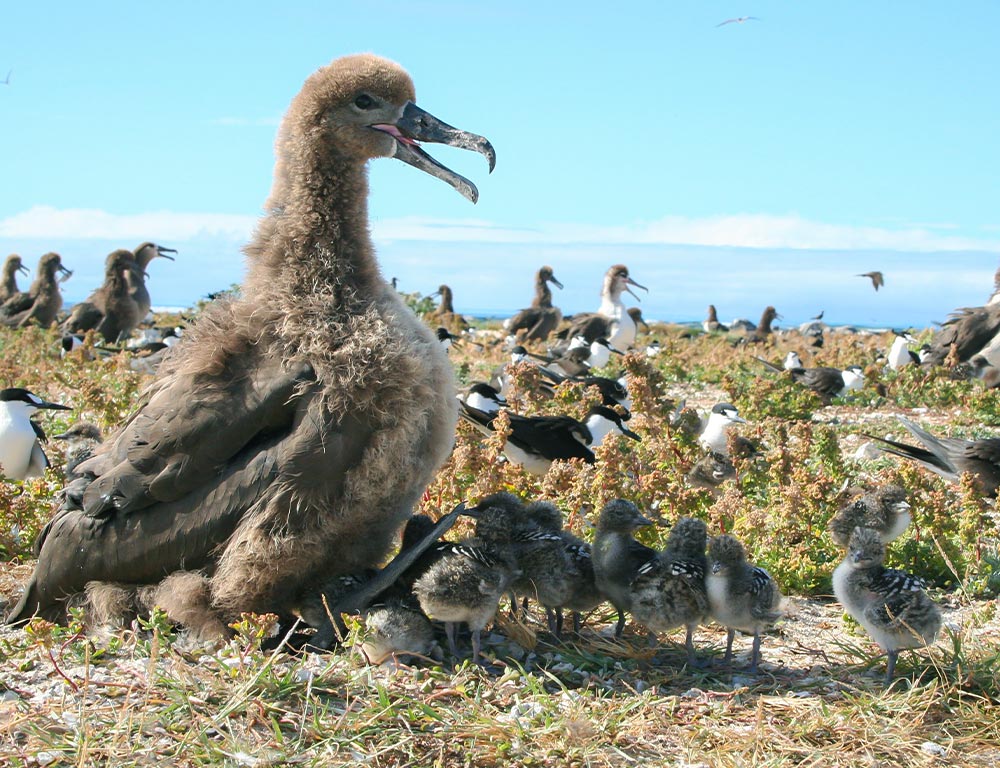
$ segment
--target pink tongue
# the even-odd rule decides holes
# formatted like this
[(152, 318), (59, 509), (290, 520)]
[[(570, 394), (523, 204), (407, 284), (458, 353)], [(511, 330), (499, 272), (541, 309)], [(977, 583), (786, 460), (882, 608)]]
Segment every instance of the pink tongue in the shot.
[(374, 124), (372, 127), (385, 132), (389, 134), (399, 141), (406, 144), (414, 146), (419, 146), (417, 142), (401, 134), (401, 133), (395, 125), (389, 124)]

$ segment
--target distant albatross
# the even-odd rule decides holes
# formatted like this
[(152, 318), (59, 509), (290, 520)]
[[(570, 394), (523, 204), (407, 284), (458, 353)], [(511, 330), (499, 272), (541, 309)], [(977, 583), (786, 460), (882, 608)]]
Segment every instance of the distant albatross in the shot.
[[(228, 624), (244, 612), (272, 612), (289, 619), (331, 577), (360, 572), (382, 561), (435, 471), (452, 449), (457, 413), (453, 370), (433, 331), (422, 324), (383, 278), (375, 258), (367, 212), (369, 159), (392, 156), (442, 179), (474, 203), (478, 195), (475, 185), (426, 155), (420, 142), (438, 142), (480, 152), (494, 165), (495, 151), (485, 138), (449, 126), (416, 105), (412, 80), (399, 65), (367, 53), (339, 58), (308, 77), (277, 132), (275, 177), (264, 215), (245, 251), (249, 270), (240, 296), (221, 297), (204, 310), (164, 363), (136, 413), (80, 467), (82, 485), (41, 533), (38, 564), (7, 622), (22, 622), (36, 614), (65, 621), (65, 599), (96, 582), (128, 587), (204, 638), (228, 636)], [(378, 594), (396, 574), (391, 565), (363, 587)]]

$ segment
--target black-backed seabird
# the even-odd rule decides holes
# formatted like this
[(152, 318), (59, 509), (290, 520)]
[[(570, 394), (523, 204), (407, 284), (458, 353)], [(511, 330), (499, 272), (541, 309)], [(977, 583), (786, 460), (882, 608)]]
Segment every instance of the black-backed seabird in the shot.
[[(853, 365), (842, 370), (826, 366), (821, 366), (810, 368), (793, 368), (787, 369), (788, 375), (795, 381), (805, 386), (817, 394), (827, 405), (836, 397), (843, 397), (849, 392), (861, 389), (864, 385), (864, 374), (861, 366)], [(786, 370), (758, 357), (754, 358), (771, 370), (779, 373)]]
[(878, 531), (857, 527), (850, 536), (845, 559), (835, 570), (833, 576), (834, 593), (846, 612), (861, 624), (875, 642), (887, 653), (886, 686), (891, 683), (899, 650), (928, 646), (939, 632), (942, 622), (940, 610), (924, 591), (924, 584), (919, 578), (899, 570), (884, 567), (885, 545)]
[[(580, 421), (568, 416), (522, 416), (512, 413), (504, 414), (509, 421), (510, 433), (505, 443), (504, 454), (512, 463), (522, 466), (532, 474), (545, 475), (554, 460), (582, 459), (587, 463), (594, 463), (595, 459), (592, 449), (600, 445), (605, 436), (611, 433), (620, 433), (638, 441), (639, 435), (625, 427), (620, 413), (598, 405), (589, 411), (585, 421)], [(462, 402), (461, 414), (463, 418), (484, 434), (489, 435), (496, 431), (497, 414), (482, 412)]]
[(0, 474), (12, 480), (22, 480), (42, 476), (49, 463), (40, 443), (46, 439), (41, 427), (31, 420), (31, 416), (39, 410), (72, 410), (69, 406), (46, 401), (26, 389), (20, 388), (7, 388), (0, 391)]
[(952, 360), (956, 363), (966, 362), (986, 348), (1000, 336), (1000, 303), (995, 303), (987, 306), (959, 309), (952, 313), (932, 339), (929, 351), (921, 362), (926, 365), (940, 365)]
[(895, 336), (886, 357), (888, 367), (893, 370), (912, 364), (919, 364), (920, 360), (919, 356), (914, 352), (909, 349), (909, 345), (917, 342), (910, 332), (906, 331), (894, 331)]
[(246, 611), (286, 614), (303, 587), (340, 574), (357, 573), (380, 562), (434, 474), (452, 449), (457, 411), (453, 368), (435, 337), (382, 278), (374, 253), (367, 213), (369, 159), (392, 156), (440, 178), (474, 202), (479, 193), (470, 182), (430, 158), (418, 142), (437, 142), (481, 152), (493, 167), (496, 155), (485, 138), (452, 128), (415, 105), (412, 80), (399, 65), (368, 53), (337, 59), (308, 78), (279, 128), (273, 188), (246, 254), (249, 270), (240, 295), (218, 299), (203, 311), (161, 369), (142, 406), (82, 469), (97, 476), (83, 494), (83, 511), (61, 511), (43, 533), (37, 567), (7, 621), (21, 622), (36, 614), (62, 620), (65, 599), (93, 580), (152, 584), (181, 571), (190, 586), (171, 598), (181, 614), (211, 618), (222, 628)]
[(930, 470), (953, 482), (957, 481), (961, 473), (968, 472), (974, 475), (984, 494), (988, 496), (996, 496), (1000, 483), (1000, 438), (986, 438), (974, 440), (944, 437), (938, 438), (903, 416), (897, 416), (900, 422), (922, 445), (916, 446), (865, 433), (865, 436), (878, 442), (883, 451), (915, 461)]
[(729, 457), (728, 436), (728, 430), (737, 424), (746, 424), (746, 419), (739, 416), (737, 407), (729, 403), (719, 403), (714, 405), (703, 424), (697, 439), (702, 446), (711, 452), (716, 453), (724, 457)]

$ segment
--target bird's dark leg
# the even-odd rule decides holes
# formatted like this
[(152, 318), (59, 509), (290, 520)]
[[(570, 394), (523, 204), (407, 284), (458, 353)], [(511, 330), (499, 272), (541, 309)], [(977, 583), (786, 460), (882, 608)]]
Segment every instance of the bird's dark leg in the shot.
[(755, 632), (752, 647), (751, 663), (748, 671), (752, 674), (757, 673), (757, 667), (760, 655), (761, 638), (759, 632)]
[(620, 608), (618, 611), (618, 618), (616, 626), (614, 636), (616, 640), (621, 638), (626, 621), (625, 613)]
[(727, 644), (724, 659), (724, 664), (730, 664), (732, 660), (732, 649), (735, 636), (735, 629), (728, 629), (727, 634)]
[(582, 617), (580, 613), (575, 610), (572, 614), (574, 633), (579, 634), (581, 630), (582, 624)]
[(546, 608), (547, 625), (548, 625), (549, 632), (558, 638), (560, 633), (559, 626), (560, 622), (557, 618), (557, 614), (555, 610), (551, 608)]
[(472, 643), (473, 653), (472, 660), (474, 664), (480, 664), (481, 636), (481, 629), (475, 629), (472, 633)]
[(898, 655), (898, 651), (887, 651), (887, 662), (886, 673), (884, 681), (884, 685), (888, 688), (891, 684), (894, 674), (896, 662)]
[(458, 651), (456, 641), (457, 622), (445, 622), (445, 631), (450, 651), (454, 657), (458, 658)]

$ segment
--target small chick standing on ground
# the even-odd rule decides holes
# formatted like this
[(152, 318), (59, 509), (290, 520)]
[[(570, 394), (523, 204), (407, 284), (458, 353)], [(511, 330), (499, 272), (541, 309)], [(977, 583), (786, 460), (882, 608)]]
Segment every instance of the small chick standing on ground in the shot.
[(618, 610), (618, 619), (615, 630), (615, 638), (621, 637), (625, 622), (625, 612), (632, 610), (632, 583), (641, 567), (658, 555), (655, 550), (635, 540), (633, 534), (639, 528), (654, 523), (642, 515), (634, 503), (623, 499), (615, 499), (607, 503), (600, 513), (592, 553), (596, 586)]
[(765, 569), (748, 564), (743, 544), (733, 536), (725, 534), (712, 538), (709, 544), (708, 557), (710, 568), (705, 580), (712, 617), (728, 629), (726, 653), (724, 663), (728, 664), (732, 658), (732, 649), (736, 629), (754, 635), (749, 673), (755, 673), (760, 656), (761, 632), (775, 623), (783, 615), (782, 606), (783, 598), (775, 581)]
[(906, 501), (906, 491), (899, 485), (891, 484), (877, 489), (851, 501), (842, 507), (829, 522), (829, 529), (832, 537), (836, 543), (842, 547), (848, 546), (849, 539), (855, 528), (860, 527), (873, 529), (878, 532), (883, 543), (888, 543), (899, 537), (906, 529), (911, 521), (910, 506)]
[(940, 629), (942, 621), (939, 607), (926, 595), (923, 582), (918, 578), (900, 570), (888, 569), (884, 566), (885, 546), (878, 531), (864, 528), (856, 528), (850, 536), (847, 555), (844, 560), (836, 569), (833, 576), (834, 593), (847, 612), (860, 623), (876, 643), (887, 653), (886, 686), (891, 683), (899, 651), (928, 645), (933, 642)]
[[(413, 590), (424, 613), (433, 620), (444, 622), (450, 651), (457, 657), (458, 653), (455, 638), (458, 623), (465, 622), (472, 631), (473, 663), (479, 664), (482, 629), (495, 617), (500, 600), (518, 574), (505, 549), (510, 539), (504, 539), (501, 529), (491, 534), (489, 545), (476, 539), (452, 545), (414, 583)], [(473, 516), (488, 516), (488, 505), (485, 500), (467, 513)]]
[(709, 611), (705, 582), (707, 564), (705, 552), (707, 533), (705, 522), (694, 518), (682, 517), (673, 526), (663, 551), (654, 558), (640, 567), (631, 585), (633, 618), (653, 632), (666, 632), (684, 625), (687, 630), (685, 644), (689, 664), (696, 665), (693, 641), (693, 630), (707, 618)]

